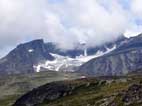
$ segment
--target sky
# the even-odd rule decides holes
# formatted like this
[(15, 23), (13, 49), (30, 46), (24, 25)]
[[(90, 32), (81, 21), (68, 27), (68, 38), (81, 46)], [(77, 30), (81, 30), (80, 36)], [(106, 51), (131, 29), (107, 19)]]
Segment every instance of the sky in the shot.
[(76, 47), (80, 43), (87, 43), (88, 47), (94, 46), (98, 46), (104, 43), (116, 40), (118, 38), (124, 34), (124, 35), (128, 37), (137, 35), (142, 32), (142, 0), (0, 0), (0, 58), (6, 54), (17, 45), (21, 43), (30, 41), (36, 39), (44, 39), (45, 42), (53, 42), (57, 44), (59, 48), (67, 50), (68, 49), (72, 49)]

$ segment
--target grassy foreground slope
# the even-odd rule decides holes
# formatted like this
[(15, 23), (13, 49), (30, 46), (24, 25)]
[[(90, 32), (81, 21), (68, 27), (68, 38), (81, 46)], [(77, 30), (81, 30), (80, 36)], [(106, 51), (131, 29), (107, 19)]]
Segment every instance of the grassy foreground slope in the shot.
[[(25, 96), (24, 101), (19, 101), (24, 104), (25, 100), (28, 104), (27, 98), (33, 98), (34, 102), (36, 102), (36, 105), (30, 101), (31, 105), (27, 105), (30, 106), (142, 106), (142, 74), (138, 72), (139, 73), (132, 73), (126, 76), (116, 77), (102, 77), (90, 78), (86, 78), (76, 79), (82, 77), (81, 76), (80, 74), (72, 73), (49, 72), (40, 72), (42, 73), (38, 73), (26, 75), (17, 75), (2, 77), (0, 77), (0, 106), (10, 106), (24, 94), (28, 92), (31, 93), (31, 97), (29, 96)], [(47, 99), (42, 99), (43, 97), (42, 93), (44, 94), (49, 93), (49, 96), (45, 98)], [(60, 90), (60, 89), (64, 91), (65, 89), (65, 92), (61, 93), (55, 90)], [(39, 98), (44, 101), (42, 101), (38, 102), (37, 98)], [(25, 102), (25, 105), (13, 105), (16, 106), (27, 106)], [(51, 86), (50, 90), (45, 92), (44, 90), (50, 88)], [(37, 95), (35, 95), (35, 90), (37, 93)], [(58, 82), (52, 82), (54, 81), (60, 81)], [(33, 88), (37, 88), (35, 89), (33, 91)], [(66, 81), (61, 81), (61, 80), (65, 80)], [(42, 87), (37, 87), (40, 86)], [(60, 94), (62, 95), (57, 95)]]
[(40, 87), (35, 89), (19, 98), (13, 106), (142, 106), (142, 75), (138, 74), (135, 74), (131, 73), (130, 75), (118, 77), (103, 77), (89, 78), (85, 78), (74, 80), (69, 80), (57, 82), (54, 82), (46, 84)]
[(53, 72), (42, 72), (38, 73), (22, 75), (16, 75), (6, 76), (0, 77), (0, 106), (11, 106), (19, 97), (27, 92), (31, 91), (32, 89), (45, 84), (53, 81), (67, 80), (67, 79), (69, 80), (79, 78), (81, 75), (74, 73), (69, 73)]
[(38, 106), (142, 106), (142, 76), (131, 76), (127, 77), (123, 77), (116, 79), (118, 78), (104, 79), (103, 81), (102, 77), (100, 80), (94, 78), (92, 79), (83, 80), (72, 82), (69, 83), (76, 84), (76, 89), (72, 91), (70, 95), (59, 98), (55, 100), (46, 102), (46, 101), (37, 105)]

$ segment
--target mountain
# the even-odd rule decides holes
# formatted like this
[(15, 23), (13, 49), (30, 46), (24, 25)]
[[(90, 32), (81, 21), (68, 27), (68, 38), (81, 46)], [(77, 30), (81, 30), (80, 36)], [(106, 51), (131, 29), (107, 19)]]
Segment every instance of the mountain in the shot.
[(39, 61), (44, 61), (48, 59), (49, 60), (53, 60), (54, 58), (46, 51), (45, 46), (43, 42), (43, 40), (36, 40), (23, 44), (21, 44), (19, 45), (6, 56), (0, 60), (0, 73), (9, 73), (7, 74), (16, 73), (26, 73), (33, 72), (33, 64), (38, 64)]
[(107, 54), (97, 58), (93, 59), (86, 63), (81, 66), (78, 71), (84, 73), (91, 75), (99, 76), (114, 75), (120, 75), (127, 74), (129, 72), (133, 72), (131, 71), (142, 69), (142, 34), (139, 35), (135, 37), (132, 37), (128, 39), (126, 39), (113, 51)]
[(24, 43), (19, 45), (0, 60), (0, 75), (7, 74), (8, 74), (29, 73), (43, 71), (51, 70), (56, 71), (72, 71), (76, 70), (76, 68), (93, 58), (103, 55), (111, 51), (116, 48), (119, 44), (127, 38), (124, 37), (122, 37), (117, 40), (118, 41), (107, 43), (106, 44), (96, 47), (89, 48), (88, 47), (86, 56), (84, 56), (86, 50), (81, 49), (84, 48), (84, 44), (79, 44), (78, 47), (72, 50), (65, 50), (67, 51), (58, 48), (56, 45), (56, 44), (49, 42), (45, 43), (42, 39), (34, 40), (27, 43)]

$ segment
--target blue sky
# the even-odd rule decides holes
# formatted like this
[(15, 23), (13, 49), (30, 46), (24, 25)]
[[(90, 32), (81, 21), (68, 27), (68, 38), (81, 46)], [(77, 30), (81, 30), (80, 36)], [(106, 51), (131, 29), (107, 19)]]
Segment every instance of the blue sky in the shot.
[(50, 41), (58, 44), (60, 48), (65, 49), (72, 49), (80, 42), (87, 42), (88, 47), (100, 45), (106, 42), (112, 41), (117, 39), (120, 35), (124, 34), (127, 36), (134, 36), (142, 32), (142, 0), (84, 0), (13, 0), (15, 1), (9, 0), (0, 0), (0, 47), (1, 53), (0, 51), (0, 56), (3, 56), (8, 51), (13, 48), (18, 44), (22, 42), (26, 42), (34, 39), (43, 38), (46, 42)]
[(120, 0), (120, 1), (125, 9), (130, 9), (130, 1), (132, 0)]
[(51, 3), (61, 3), (65, 1), (66, 0), (48, 0), (50, 4)]

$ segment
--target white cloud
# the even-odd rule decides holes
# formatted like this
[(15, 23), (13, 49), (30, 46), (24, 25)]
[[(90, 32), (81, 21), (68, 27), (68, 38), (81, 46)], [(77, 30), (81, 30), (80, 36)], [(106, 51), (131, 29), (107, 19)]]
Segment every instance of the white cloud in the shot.
[[(0, 41), (1, 39), (0, 47), (4, 47), (10, 45), (12, 45), (19, 42), (24, 40), (25, 39), (31, 34), (31, 35), (36, 33), (40, 28), (40, 26), (43, 26), (40, 23), (42, 19), (41, 14), (42, 16), (41, 10), (37, 4), (36, 5), (36, 1), (34, 4), (34, 0), (11, 0), (1, 0), (0, 3)], [(40, 7), (42, 7), (41, 5)]]
[(131, 8), (134, 14), (142, 19), (142, 0), (132, 0), (131, 4)]
[[(55, 1), (51, 3), (51, 0), (49, 4), (48, 0), (47, 0), (0, 0), (0, 48), (5, 48), (10, 46), (14, 46), (24, 41), (32, 39), (42, 38), (48, 41), (56, 42), (61, 47), (66, 49), (70, 49), (75, 47), (79, 42), (87, 42), (88, 46), (94, 46), (99, 45), (103, 43), (117, 39), (121, 34), (125, 32), (125, 30), (129, 28), (130, 22), (135, 15), (141, 16), (141, 7), (139, 3), (135, 3), (135, 1), (142, 1), (140, 0), (133, 0), (131, 6), (132, 11), (123, 9), (124, 5), (123, 3), (123, 7), (119, 0), (66, 0), (62, 0), (59, 2)], [(136, 9), (135, 7), (138, 5)]]
[(139, 26), (133, 24), (130, 28), (129, 26), (129, 29), (126, 30), (124, 34), (125, 36), (129, 38), (130, 37), (136, 36), (140, 34), (141, 32), (142, 34), (142, 26), (141, 25)]
[[(88, 46), (96, 46), (102, 44), (102, 43), (117, 39), (125, 30), (128, 24), (129, 18), (126, 10), (124, 10), (120, 3), (117, 1), (104, 2), (106, 1), (104, 0), (99, 0), (101, 1), (93, 0), (89, 0), (85, 1), (79, 0), (68, 0), (66, 1), (60, 5), (55, 5), (54, 11), (58, 17), (59, 20), (57, 24), (61, 26), (53, 29), (58, 29), (51, 32), (56, 32), (61, 28), (60, 32), (65, 32), (61, 34), (53, 34), (55, 38), (57, 39), (61, 39), (62, 42), (63, 41), (61, 46), (66, 45), (68, 44), (68, 40), (73, 40), (75, 41), (70, 43), (73, 44), (78, 44), (75, 42), (81, 41), (85, 42), (84, 41), (88, 43)], [(57, 36), (55, 35), (60, 35), (61, 38), (60, 38)], [(103, 6), (105, 5), (107, 8), (107, 9)], [(68, 39), (71, 37), (73, 39)], [(62, 40), (62, 37), (63, 38), (65, 39)], [(48, 34), (51, 35), (53, 35), (52, 34)], [(60, 25), (59, 23), (60, 21)]]
[(142, 0), (129, 0), (131, 1), (130, 4), (130, 8), (129, 13), (130, 11), (130, 17), (132, 17), (130, 23), (129, 21), (129, 26), (126, 31), (125, 34), (127, 37), (136, 36), (140, 34), (141, 32), (142, 34), (142, 8), (141, 3), (142, 5)]
[[(104, 3), (104, 0), (103, 1), (103, 2), (92, 0), (83, 1), (81, 0), (68, 0), (67, 8), (68, 6), (69, 8), (63, 13), (65, 13), (69, 12), (68, 17), (69, 15), (69, 20), (71, 20), (70, 24), (74, 24), (72, 25), (73, 29), (75, 29), (81, 31), (82, 36), (80, 36), (80, 39), (85, 38), (84, 40), (92, 45), (98, 45), (108, 41), (114, 40), (124, 32), (128, 24), (128, 20), (129, 20), (126, 12), (121, 6), (118, 1), (114, 1), (112, 0), (109, 2), (105, 3), (105, 5), (109, 8), (104, 8), (101, 3)], [(82, 37), (83, 36), (85, 37)]]

